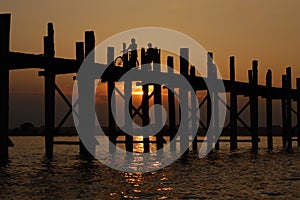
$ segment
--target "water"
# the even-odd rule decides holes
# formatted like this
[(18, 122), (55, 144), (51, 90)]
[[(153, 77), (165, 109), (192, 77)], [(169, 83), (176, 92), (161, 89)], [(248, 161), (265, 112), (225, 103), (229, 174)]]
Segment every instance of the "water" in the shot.
[(237, 151), (229, 154), (228, 143), (221, 144), (222, 150), (203, 159), (199, 159), (197, 153), (189, 153), (186, 157), (159, 171), (141, 174), (125, 173), (111, 169), (96, 161), (89, 162), (78, 157), (78, 146), (55, 146), (53, 159), (49, 160), (44, 157), (44, 137), (12, 137), (16, 147), (10, 149), (10, 160), (6, 165), (0, 166), (0, 199), (133, 199), (137, 198), (144, 199), (236, 199), (300, 199), (300, 149), (296, 147), (293, 153), (286, 153), (280, 149), (280, 138), (275, 140), (275, 149), (273, 153), (268, 153), (263, 147), (258, 154), (250, 154), (250, 144), (245, 144)]

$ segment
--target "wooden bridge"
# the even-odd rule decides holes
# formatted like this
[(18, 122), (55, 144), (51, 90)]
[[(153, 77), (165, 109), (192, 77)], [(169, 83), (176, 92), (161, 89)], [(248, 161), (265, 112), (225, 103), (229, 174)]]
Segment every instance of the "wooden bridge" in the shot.
[[(220, 91), (214, 91), (215, 98), (212, 99), (208, 92), (206, 97), (201, 100), (198, 108), (207, 107), (207, 120), (205, 124), (200, 118), (200, 125), (206, 131), (211, 120), (215, 120), (214, 124), (218, 124), (218, 118), (211, 119), (212, 112), (218, 117), (218, 103), (224, 103), (230, 114), (230, 121), (222, 131), (230, 131), (230, 147), (232, 151), (238, 148), (238, 142), (246, 142), (238, 139), (238, 120), (251, 134), (252, 151), (257, 151), (259, 141), (258, 132), (258, 97), (265, 98), (268, 145), (269, 150), (273, 150), (272, 117), (272, 100), (281, 100), (282, 110), (282, 129), (283, 147), (288, 150), (292, 150), (292, 141), (297, 140), (300, 146), (300, 130), (298, 126), (300, 122), (300, 79), (297, 78), (297, 89), (291, 89), (291, 67), (286, 68), (286, 74), (282, 75), (282, 88), (272, 87), (272, 71), (268, 70), (266, 77), (266, 85), (258, 85), (258, 61), (254, 60), (252, 64), (252, 69), (248, 70), (249, 82), (240, 82), (235, 80), (235, 59), (232, 55), (229, 60), (230, 72), (230, 80), (219, 80), (214, 69), (208, 68), (208, 77), (202, 77), (196, 76), (196, 69), (184, 58), (188, 53), (188, 49), (182, 48), (180, 52), (180, 72), (190, 83), (195, 91), (207, 91), (205, 81), (209, 78), (216, 82), (223, 81), (225, 88), (225, 92), (230, 94), (230, 101), (228, 105), (217, 96)], [(55, 58), (54, 37), (53, 23), (48, 23), (48, 32), (44, 39), (44, 53), (37, 55), (10, 51), (10, 14), (0, 14), (0, 129), (0, 160), (8, 159), (9, 99), (9, 71), (13, 70), (34, 68), (41, 69), (39, 76), (44, 76), (45, 114), (45, 138), (46, 156), (53, 157), (53, 144), (71, 144), (73, 143), (54, 141), (54, 135), (63, 125), (72, 112), (72, 105), (67, 98), (56, 84), (56, 75), (62, 74), (77, 73), (86, 56), (95, 49), (95, 39), (94, 32), (90, 31), (85, 32), (85, 42), (76, 42), (76, 59)], [(123, 74), (133, 67), (137, 67), (136, 60), (130, 57), (127, 52), (123, 55), (122, 66), (115, 66), (114, 48), (109, 47), (107, 51), (107, 64), (93, 63), (103, 68), (109, 65), (108, 69), (101, 78), (103, 82), (107, 82), (108, 94), (108, 100), (112, 97), (115, 84)], [(142, 104), (138, 108), (131, 104), (131, 117), (140, 117), (144, 126), (149, 124), (149, 102), (152, 97), (155, 104), (162, 104), (162, 93), (163, 87), (159, 85), (154, 85), (152, 94), (148, 94), (150, 85), (143, 85)], [(174, 94), (168, 90), (168, 107), (169, 121), (168, 132), (157, 134), (155, 143), (158, 150), (164, 146), (164, 137), (174, 138), (176, 130), (176, 110)], [(133, 151), (133, 137), (119, 131), (112, 114), (115, 109), (114, 105), (108, 104), (109, 108), (108, 116), (109, 122), (108, 135), (113, 144), (122, 142), (126, 144), (126, 150)], [(60, 123), (55, 127), (55, 96), (56, 92), (62, 97), (69, 109)], [(155, 55), (153, 59), (153, 70), (160, 71), (161, 53), (159, 49), (155, 49)], [(132, 83), (127, 81), (124, 85), (124, 96), (132, 96)], [(250, 124), (245, 123), (240, 115), (250, 106)], [(238, 109), (238, 99), (240, 95), (250, 99), (242, 108)], [(150, 63), (146, 58), (146, 49), (141, 49), (141, 62), (143, 66)], [(143, 138), (144, 152), (149, 152), (151, 141), (147, 138)], [(170, 68), (174, 68), (174, 59), (170, 55), (167, 60), (167, 64)], [(196, 137), (193, 143), (193, 150), (197, 150), (199, 142), (204, 142)], [(297, 120), (297, 126), (292, 126), (292, 113), (296, 114)], [(292, 101), (297, 101), (297, 110), (292, 109)], [(125, 141), (118, 141), (119, 134), (125, 135)], [(161, 113), (155, 111), (155, 117), (160, 118)], [(115, 146), (110, 146), (110, 152), (115, 151)], [(81, 152), (85, 151), (84, 145), (80, 145)], [(89, 123), (93, 127), (93, 121), (83, 123)], [(163, 73), (175, 73), (172, 71), (162, 72)], [(219, 148), (219, 141), (214, 148)], [(125, 123), (132, 119), (125, 119)], [(79, 141), (73, 144), (81, 144)], [(95, 86), (92, 82), (91, 88)], [(79, 114), (81, 108), (79, 103)], [(79, 121), (79, 125), (84, 122)]]

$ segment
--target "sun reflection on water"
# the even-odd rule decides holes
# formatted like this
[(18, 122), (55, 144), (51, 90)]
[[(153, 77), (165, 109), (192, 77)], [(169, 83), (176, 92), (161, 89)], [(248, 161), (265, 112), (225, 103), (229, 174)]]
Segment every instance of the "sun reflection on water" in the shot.
[[(133, 187), (129, 188), (128, 187), (129, 191), (124, 192), (123, 198), (128, 199), (132, 199), (148, 196), (152, 196), (153, 193), (155, 193), (155, 199), (165, 199), (169, 198), (167, 194), (169, 192), (173, 190), (175, 188), (168, 186), (164, 185), (164, 182), (168, 180), (169, 179), (165, 173), (162, 173), (160, 177), (155, 177), (155, 175), (159, 172), (155, 171), (157, 172), (143, 173), (124, 173), (123, 175), (125, 179), (125, 181), (131, 185)], [(147, 189), (143, 189), (145, 184), (149, 185), (148, 186)]]
[(143, 139), (143, 136), (135, 136), (134, 139), (134, 141), (141, 141), (138, 143), (134, 143), (133, 146), (133, 151), (137, 153), (143, 153), (144, 151), (144, 144), (142, 143)]

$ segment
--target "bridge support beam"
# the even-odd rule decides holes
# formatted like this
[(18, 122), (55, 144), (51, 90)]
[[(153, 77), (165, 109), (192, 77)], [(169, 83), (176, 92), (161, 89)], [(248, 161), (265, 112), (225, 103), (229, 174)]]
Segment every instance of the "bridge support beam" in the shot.
[[(216, 137), (216, 133), (218, 132), (219, 124), (219, 98), (218, 93), (219, 92), (210, 90), (211, 91), (207, 91), (207, 129), (211, 131), (207, 133), (207, 147), (208, 149), (212, 149), (213, 145), (215, 145), (215, 149), (219, 151), (219, 143)], [(207, 79), (208, 81), (211, 85), (216, 81), (217, 77), (217, 71), (216, 67), (213, 62), (213, 53), (209, 51), (207, 58)]]
[(255, 153), (258, 149), (258, 98), (257, 93), (258, 77), (258, 73), (257, 66), (258, 68), (258, 63), (255, 59), (252, 63), (252, 70), (249, 70), (249, 83), (251, 87), (250, 98), (250, 117), (252, 141), (252, 149)]
[[(86, 107), (83, 105), (95, 105), (94, 93), (95, 85), (94, 79), (85, 80), (81, 80), (81, 77), (78, 76), (78, 94), (79, 98), (78, 100), (79, 122), (79, 129), (81, 133), (86, 133), (93, 146), (90, 147), (89, 152), (83, 144), (80, 139), (80, 155), (84, 158), (90, 158), (92, 153), (93, 155), (96, 150), (96, 146), (97, 142), (95, 136), (95, 114), (90, 106)], [(85, 34), (84, 51), (84, 55), (87, 60), (90, 64), (95, 62), (95, 52), (93, 51), (95, 47), (95, 36), (93, 31), (86, 31)], [(82, 47), (80, 44), (78, 47), (78, 58), (82, 60)], [(88, 102), (82, 102), (82, 96), (85, 96)], [(89, 114), (89, 119), (84, 118)], [(86, 86), (86, 88), (82, 86)]]
[(292, 149), (292, 136), (293, 132), (292, 123), (292, 107), (291, 90), (291, 85), (292, 81), (291, 80), (291, 69), (289, 66), (286, 70), (286, 74), (287, 88), (287, 100), (286, 104), (287, 114), (287, 148), (288, 151)]
[(296, 126), (297, 134), (297, 145), (300, 146), (300, 78), (298, 78), (296, 79), (297, 83), (296, 81), (297, 87), (297, 128)]
[[(192, 97), (195, 95), (197, 99), (197, 91), (195, 90), (196, 91), (191, 91), (191, 117), (192, 133), (196, 133), (194, 140), (193, 138), (192, 148), (195, 153), (198, 149), (197, 140), (198, 130), (198, 126), (197, 120), (199, 120), (197, 114), (198, 104), (197, 106), (196, 99)], [(196, 75), (196, 73), (195, 66), (191, 66), (190, 73), (190, 77), (195, 77)], [(194, 93), (196, 94), (193, 94)]]
[[(168, 90), (168, 100), (169, 118), (169, 127), (170, 141), (174, 140), (172, 139), (177, 139), (175, 138), (176, 130), (176, 114), (175, 116), (176, 111), (175, 102), (175, 98), (174, 93), (170, 90)], [(168, 74), (173, 74), (174, 72), (174, 62), (173, 57), (169, 56), (168, 55), (167, 62), (168, 70)], [(175, 151), (176, 149), (176, 142), (172, 143), (171, 142), (170, 149), (171, 151)]]
[(45, 106), (45, 140), (46, 156), (50, 158), (52, 158), (53, 154), (53, 149), (54, 135), (55, 129), (54, 125), (55, 121), (55, 74), (53, 70), (53, 59), (55, 54), (54, 45), (54, 33), (53, 24), (49, 22), (48, 27), (48, 35), (44, 37), (44, 54), (46, 62), (45, 71), (45, 75), (44, 80), (45, 78), (44, 86), (45, 100), (44, 98)]
[[(180, 125), (183, 129), (184, 130), (188, 130), (188, 105), (183, 102), (187, 102), (188, 102), (188, 91), (185, 91), (179, 88), (179, 97), (181, 98), (182, 102), (181, 101), (180, 104), (181, 109), (180, 116)], [(189, 49), (187, 48), (181, 48), (180, 51), (180, 73), (185, 77), (189, 76), (188, 75), (189, 69)], [(186, 145), (189, 141), (189, 133), (183, 133), (180, 137), (180, 150), (182, 153), (190, 151), (188, 150), (190, 149), (183, 149), (185, 143)]]
[[(218, 150), (220, 149), (220, 144), (218, 139), (216, 135), (219, 130), (219, 96), (218, 91), (212, 91), (212, 105), (213, 119), (212, 117), (213, 123), (213, 142), (215, 145), (215, 149)], [(214, 63), (213, 62), (213, 54), (211, 53), (209, 53), (211, 58), (211, 65), (208, 76), (213, 82), (217, 80), (217, 69)]]
[(10, 14), (1, 14), (0, 17), (0, 87), (0, 142), (0, 163), (7, 160), (8, 156), (8, 137), (9, 117), (9, 67), (7, 64), (7, 60), (9, 51), (10, 31), (10, 21), (11, 17)]
[(282, 87), (283, 93), (281, 101), (282, 118), (282, 140), (283, 148), (286, 148), (286, 136), (287, 126), (287, 122), (286, 117), (287, 119), (286, 104), (286, 75), (282, 75)]
[[(149, 90), (149, 86), (147, 85), (143, 85), (142, 88), (143, 92), (142, 99), (142, 125), (145, 126), (149, 125), (149, 94), (148, 96)], [(143, 140), (144, 149), (144, 153), (149, 153), (150, 149), (150, 142), (149, 137), (144, 137)]]
[(237, 99), (235, 83), (235, 57), (233, 56), (231, 57), (230, 58), (230, 81), (232, 89), (231, 88), (230, 97), (230, 150), (233, 151), (237, 149), (237, 120), (238, 116), (237, 109)]
[[(111, 153), (115, 153), (116, 151), (116, 142), (117, 138), (116, 127), (116, 123), (114, 119), (113, 113), (117, 114), (116, 113), (116, 102), (114, 101), (115, 97), (114, 90), (115, 87), (115, 83), (113, 79), (109, 79), (107, 83), (107, 87), (108, 95), (107, 94), (108, 100), (107, 98), (108, 105), (108, 109), (109, 129), (109, 141), (110, 139), (109, 148), (109, 152)], [(107, 64), (110, 66), (108, 67), (112, 67), (114, 63), (114, 48), (112, 47), (108, 47), (107, 52)]]
[[(162, 92), (161, 85), (155, 84), (154, 87), (154, 104), (161, 105), (162, 107)], [(160, 65), (161, 61), (161, 57), (160, 50), (156, 50), (153, 62), (153, 70), (157, 72), (161, 72), (161, 67)], [(162, 111), (161, 107), (156, 107), (155, 111), (155, 122), (156, 126), (162, 126)], [(157, 148), (157, 150), (163, 148), (164, 143), (163, 132), (160, 131), (160, 132), (156, 134)]]
[(266, 86), (267, 90), (266, 105), (267, 129), (267, 137), (268, 149), (269, 151), (273, 150), (273, 142), (272, 125), (272, 98), (271, 94), (272, 82), (272, 71), (270, 70), (268, 70), (266, 77)]
[[(142, 88), (143, 93), (142, 98), (142, 102), (141, 107), (142, 105), (142, 126), (144, 127), (148, 125), (149, 125), (150, 121), (149, 116), (149, 85), (143, 85)], [(142, 70), (147, 70), (151, 68), (151, 63), (148, 61), (145, 49), (144, 48), (141, 54), (141, 60)], [(144, 153), (149, 153), (150, 151), (150, 141), (149, 137), (143, 137), (143, 141)], [(148, 131), (147, 135), (149, 133)], [(147, 130), (150, 131), (152, 130)], [(130, 93), (129, 95), (131, 95)], [(154, 91), (155, 93), (155, 90)]]
[[(129, 108), (127, 108), (125, 106), (125, 108), (124, 112), (128, 112), (128, 109), (129, 109), (130, 115), (131, 117), (132, 113), (132, 102), (131, 98), (132, 94), (132, 82), (130, 81), (125, 81), (124, 84), (124, 99), (126, 102), (129, 101)], [(133, 152), (133, 136), (126, 133), (125, 138), (126, 151), (131, 152)], [(123, 67), (128, 70), (129, 70), (132, 68), (132, 64), (134, 63), (129, 62), (128, 57), (128, 53), (127, 53), (123, 55), (124, 60), (123, 61)], [(132, 122), (132, 118), (130, 117), (125, 117), (125, 123), (131, 131), (133, 131)], [(124, 45), (123, 48), (124, 50)]]

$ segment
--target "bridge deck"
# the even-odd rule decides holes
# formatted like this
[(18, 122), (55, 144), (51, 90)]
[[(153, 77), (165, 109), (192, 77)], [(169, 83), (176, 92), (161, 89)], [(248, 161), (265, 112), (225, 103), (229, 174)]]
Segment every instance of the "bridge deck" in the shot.
[[(45, 64), (47, 61), (43, 55), (29, 54), (14, 52), (10, 52), (5, 62), (10, 70), (27, 69), (32, 68), (41, 69), (45, 69)], [(55, 70), (53, 72), (58, 75), (60, 74), (77, 73), (82, 62), (74, 59), (54, 58), (51, 64)], [(237, 94), (238, 95), (250, 96), (249, 91), (251, 91), (251, 85), (247, 82), (236, 81), (233, 83), (229, 80), (224, 80), (216, 79), (216, 85), (218, 81), (223, 81), (225, 88), (225, 92), (231, 92), (234, 87)], [(117, 81), (129, 70), (127, 70), (121, 67), (111, 67), (102, 79), (103, 79), (104, 83), (108, 78)], [(203, 90), (207, 90), (206, 82), (207, 78), (202, 77), (198, 77), (188, 76), (187, 79), (189, 81), (196, 91)], [(277, 87), (271, 87), (271, 93), (272, 99), (276, 100), (280, 100), (287, 92), (281, 88)], [(257, 92), (259, 97), (266, 98), (267, 90), (265, 85), (257, 85)], [(297, 92), (294, 88), (289, 92), (293, 100), (297, 100)], [(101, 64), (95, 63), (96, 67), (102, 68), (107, 66), (105, 64)], [(165, 72), (161, 72), (162, 76), (166, 77), (171, 75)], [(135, 77), (139, 77), (141, 70), (136, 70), (136, 75)], [(180, 76), (177, 74), (172, 74), (176, 81), (176, 76)], [(45, 75), (42, 70), (39, 74), (41, 76)], [(151, 71), (147, 72), (148, 76), (151, 76)], [(176, 85), (174, 82), (174, 87), (180, 87), (180, 85)], [(139, 81), (138, 78), (132, 81)]]

